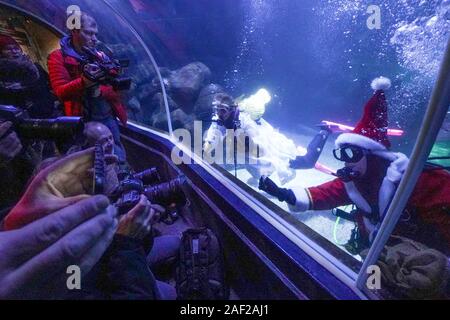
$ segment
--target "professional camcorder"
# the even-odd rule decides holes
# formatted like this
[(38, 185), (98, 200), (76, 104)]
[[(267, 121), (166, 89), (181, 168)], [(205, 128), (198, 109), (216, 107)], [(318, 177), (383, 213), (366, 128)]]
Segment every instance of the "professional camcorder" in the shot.
[(99, 83), (105, 85), (111, 85), (115, 90), (120, 91), (125, 90), (129, 90), (131, 86), (131, 78), (121, 77), (122, 69), (128, 67), (130, 61), (126, 60), (119, 60), (113, 59), (109, 57), (105, 54), (95, 50), (87, 47), (83, 47), (83, 51), (87, 59), (84, 61), (84, 65), (88, 64), (95, 64), (102, 72), (97, 75), (92, 74), (86, 71), (84, 71), (84, 76), (90, 80), (94, 82)]
[[(166, 208), (166, 213), (160, 219), (167, 224), (172, 224), (178, 217), (178, 210), (187, 204), (187, 199), (182, 187), (186, 184), (186, 178), (182, 175), (167, 182), (162, 182), (157, 168), (151, 168), (138, 173), (135, 173), (129, 170), (122, 170), (118, 175), (119, 181), (119, 185), (112, 194), (108, 195), (111, 200), (117, 207), (120, 215), (128, 212), (139, 203), (141, 194), (145, 195), (151, 203), (157, 204)], [(103, 157), (103, 149), (101, 145), (97, 144), (95, 149), (94, 176), (94, 194), (103, 194), (105, 176), (105, 167)]]
[(80, 117), (60, 117), (53, 119), (31, 119), (26, 111), (9, 105), (0, 105), (0, 120), (13, 122), (12, 130), (16, 132), (20, 138), (28, 139), (49, 140), (63, 141), (74, 137), (83, 131), (84, 127), (84, 123)]

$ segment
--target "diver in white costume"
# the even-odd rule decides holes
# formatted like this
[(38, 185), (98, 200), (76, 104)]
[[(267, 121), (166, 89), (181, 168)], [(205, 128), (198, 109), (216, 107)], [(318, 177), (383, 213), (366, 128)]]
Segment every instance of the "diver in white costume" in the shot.
[[(227, 134), (227, 130), (232, 132), (235, 137), (235, 146), (232, 150), (235, 154), (230, 156), (235, 160), (234, 166), (236, 170), (237, 163), (236, 158), (243, 159), (247, 156), (254, 162), (245, 164), (245, 167), (252, 177), (247, 183), (256, 185), (261, 175), (269, 176), (276, 172), (283, 185), (295, 178), (295, 169), (309, 169), (314, 167), (322, 151), (330, 131), (326, 126), (316, 135), (306, 150), (306, 155), (304, 149), (296, 146), (294, 142), (281, 133), (261, 117), (265, 110), (254, 105), (262, 105), (255, 102), (255, 95), (242, 101), (238, 104), (227, 94), (218, 94), (214, 102), (214, 114), (211, 125), (206, 133), (204, 141), (204, 152), (210, 152), (219, 145), (221, 146)], [(267, 102), (271, 99), (263, 99), (263, 107)], [(246, 154), (236, 154), (236, 149), (241, 153)], [(246, 145), (245, 136), (249, 141)], [(243, 148), (236, 147), (239, 143)], [(242, 162), (238, 161), (241, 167)]]

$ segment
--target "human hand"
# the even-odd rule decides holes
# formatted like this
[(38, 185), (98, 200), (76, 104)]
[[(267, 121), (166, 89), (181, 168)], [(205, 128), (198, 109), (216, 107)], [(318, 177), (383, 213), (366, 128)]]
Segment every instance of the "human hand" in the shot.
[(82, 277), (95, 265), (109, 245), (117, 228), (116, 210), (113, 206), (109, 206), (109, 200), (104, 196), (94, 196), (66, 207), (32, 223), (18, 230), (4, 232), (0, 232), (0, 250), (2, 258), (0, 260), (0, 299), (32, 299), (41, 298), (47, 299), (64, 298), (60, 295), (67, 290), (67, 268), (72, 265), (80, 267)]
[[(29, 185), (21, 199), (4, 220), (4, 226), (6, 230), (10, 230), (19, 228), (33, 221), (41, 218), (51, 213), (89, 197), (92, 192), (93, 178), (92, 171), (94, 160), (94, 147), (80, 152), (74, 153), (53, 163), (39, 172)], [(110, 183), (107, 179), (106, 184)]]
[(21, 143), (16, 133), (12, 132), (4, 137), (4, 136), (10, 129), (13, 123), (7, 121), (0, 124), (0, 163), (6, 163), (10, 161), (16, 157), (23, 148)]
[(266, 192), (271, 195), (276, 196), (278, 196), (279, 188), (268, 176), (261, 176), (259, 182), (259, 187), (258, 185), (259, 190), (265, 191)]
[(83, 68), (83, 75), (82, 75), (84, 83), (85, 83), (87, 88), (94, 87), (92, 86), (98, 85), (98, 84), (105, 76), (104, 71), (96, 64), (91, 64), (86, 64)]
[(141, 240), (150, 233), (152, 225), (158, 221), (161, 213), (162, 213), (166, 210), (159, 205), (151, 204), (149, 200), (143, 195), (141, 195), (139, 203), (132, 209), (126, 214), (122, 216), (119, 220), (119, 224), (117, 234)]
[(295, 205), (297, 201), (296, 197), (293, 191), (289, 189), (283, 188), (278, 187), (269, 177), (265, 176), (261, 176), (259, 183), (259, 189), (263, 191), (264, 191), (270, 195), (275, 197), (281, 202), (287, 202), (288, 204)]

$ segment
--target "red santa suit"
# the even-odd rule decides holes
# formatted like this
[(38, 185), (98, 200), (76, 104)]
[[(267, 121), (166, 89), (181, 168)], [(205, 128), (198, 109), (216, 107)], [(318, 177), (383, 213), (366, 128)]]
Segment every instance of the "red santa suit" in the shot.
[[(408, 165), (408, 158), (403, 154), (389, 151), (390, 144), (387, 137), (387, 105), (383, 89), (389, 88), (390, 82), (385, 78), (371, 83), (375, 93), (365, 106), (363, 117), (352, 133), (342, 133), (336, 141), (336, 148), (351, 144), (369, 150), (373, 157), (368, 161), (366, 174), (360, 179), (348, 182), (336, 179), (318, 186), (307, 188), (292, 188), (296, 198), (296, 204), (290, 207), (291, 211), (327, 210), (346, 205), (354, 205), (358, 208), (355, 218), (360, 230), (371, 242), (382, 221), (385, 212)], [(404, 226), (412, 221), (416, 222), (416, 230), (410, 234), (421, 235), (421, 228), (425, 226), (431, 226), (435, 234), (445, 241), (444, 247), (448, 249), (450, 245), (450, 174), (444, 170), (429, 170), (425, 169), (421, 175), (400, 219), (396, 231), (404, 235)], [(436, 247), (434, 242), (431, 246)]]

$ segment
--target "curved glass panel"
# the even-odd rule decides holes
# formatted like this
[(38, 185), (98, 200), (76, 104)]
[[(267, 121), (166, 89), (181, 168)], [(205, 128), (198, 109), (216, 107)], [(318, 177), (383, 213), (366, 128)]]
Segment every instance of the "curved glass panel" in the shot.
[[(114, 58), (124, 61), (128, 60), (128, 67), (123, 69), (123, 77), (130, 77), (132, 81), (130, 89), (121, 91), (121, 98), (127, 109), (128, 118), (157, 129), (168, 132), (167, 115), (163, 104), (157, 106), (157, 115), (153, 121), (144, 121), (150, 118), (145, 115), (155, 110), (149, 110), (155, 92), (161, 92), (160, 84), (151, 60), (144, 48), (130, 29), (128, 22), (117, 16), (107, 5), (100, 1), (31, 1), (10, 0), (3, 3), (12, 5), (33, 15), (63, 32), (67, 32), (67, 10), (70, 6), (74, 5), (95, 18), (98, 25), (98, 48)], [(49, 53), (59, 47), (59, 41), (53, 38), (51, 42), (42, 41), (36, 43), (37, 52), (41, 52), (38, 60), (45, 69), (47, 65), (46, 60)], [(45, 28), (40, 28), (37, 33), (32, 28), (25, 33), (30, 41), (41, 38)], [(22, 30), (21, 26), (9, 23), (10, 27)]]
[[(374, 229), (366, 232), (372, 236), (361, 242), (354, 209), (363, 207), (366, 211), (378, 211), (381, 184), (393, 155), (382, 157), (384, 165), (375, 165), (371, 159), (366, 171), (375, 175), (364, 190), (355, 189), (357, 195), (363, 193), (363, 201), (356, 201), (354, 193), (341, 183), (316, 189), (312, 187), (334, 180), (336, 171), (345, 167), (345, 163), (355, 163), (368, 156), (363, 151), (351, 150), (332, 152), (341, 133), (350, 133), (359, 125), (356, 131), (394, 152), (401, 152), (407, 157), (412, 150), (437, 74), (449, 34), (448, 21), (448, 1), (389, 1), (375, 7), (368, 1), (330, 0), (319, 4), (314, 1), (291, 2), (246, 0), (235, 2), (212, 3), (205, 0), (187, 4), (182, 1), (155, 2), (136, 0), (115, 2), (138, 26), (139, 31), (151, 38), (165, 80), (172, 121), (176, 137), (191, 138), (192, 149), (201, 142), (205, 148), (198, 155), (218, 168), (226, 178), (240, 186), (259, 204), (268, 207), (276, 218), (291, 231), (293, 226), (299, 235), (305, 235), (353, 270), (358, 271), (363, 252), (376, 234), (377, 218), (365, 216), (360, 218), (373, 219)], [(310, 199), (305, 212), (295, 212), (288, 205), (291, 190), (305, 188), (294, 199)], [(269, 176), (276, 186), (286, 190), (268, 193), (257, 190), (261, 175)], [(351, 171), (339, 171), (341, 178), (352, 179)], [(384, 208), (388, 203), (395, 190), (391, 190), (384, 200)], [(373, 100), (378, 100), (374, 111), (367, 108)], [(376, 89), (384, 89), (384, 96), (375, 94)], [(361, 122), (365, 109), (368, 118)], [(373, 145), (359, 143), (368, 149)]]
[[(76, 5), (97, 19), (102, 49), (117, 58), (129, 58), (130, 64), (125, 73), (133, 79), (133, 86), (123, 94), (129, 118), (164, 131), (168, 130), (166, 107), (168, 106), (175, 136), (180, 138), (207, 162), (213, 164), (227, 184), (240, 187), (245, 199), (283, 228), (294, 241), (298, 239), (336, 264), (355, 275), (387, 209), (401, 175), (388, 170), (395, 161), (407, 158), (412, 151), (450, 33), (449, 23), (450, 3), (446, 0), (422, 0), (386, 1), (377, 6), (366, 0), (291, 1), (257, 0), (222, 1), (139, 0), (80, 1), (76, 0), (48, 1), (9, 0), (4, 2), (21, 8), (61, 30), (66, 29), (66, 10), (69, 5)], [(44, 42), (25, 25), (27, 21), (6, 21), (2, 18), (2, 28), (12, 28), (19, 40), (23, 32), (38, 47), (33, 58), (44, 66), (46, 55), (58, 46), (55, 36), (47, 36), (51, 41)], [(130, 27), (134, 28), (154, 55), (167, 93), (166, 100), (149, 56)], [(430, 157), (439, 157), (449, 149), (446, 141), (439, 141)], [(392, 173), (394, 184), (384, 188), (385, 177)], [(106, 3), (112, 6), (127, 22), (118, 17)], [(434, 159), (435, 164), (442, 165), (446, 159)], [(260, 181), (262, 175), (271, 179)], [(406, 167), (396, 167), (400, 172)]]

